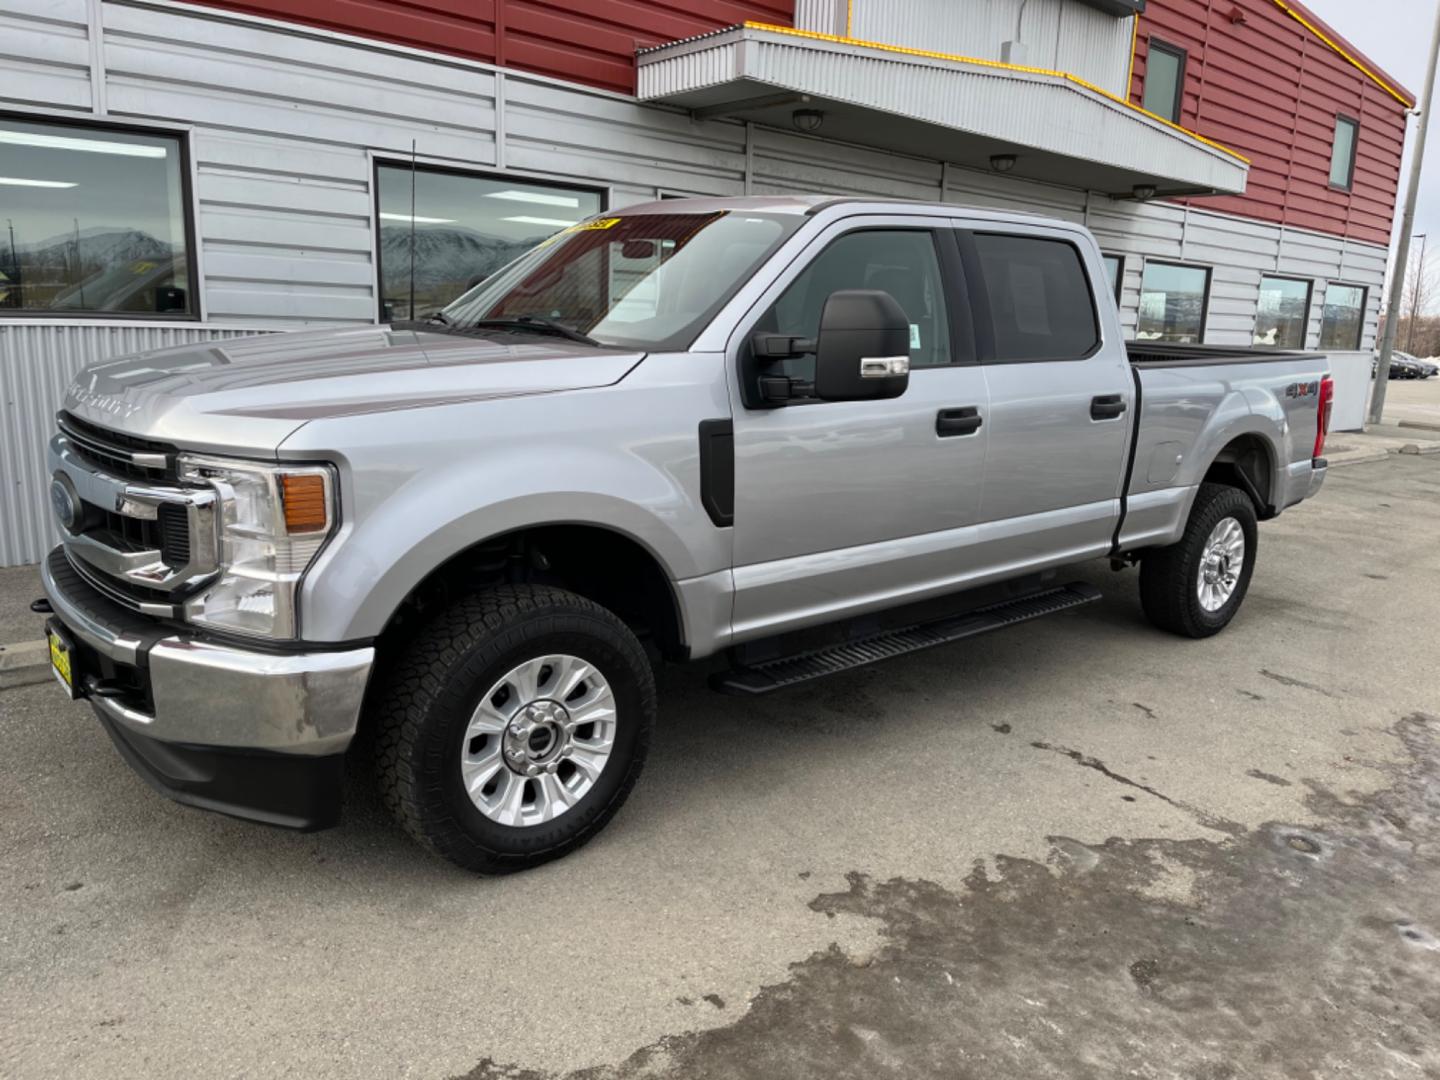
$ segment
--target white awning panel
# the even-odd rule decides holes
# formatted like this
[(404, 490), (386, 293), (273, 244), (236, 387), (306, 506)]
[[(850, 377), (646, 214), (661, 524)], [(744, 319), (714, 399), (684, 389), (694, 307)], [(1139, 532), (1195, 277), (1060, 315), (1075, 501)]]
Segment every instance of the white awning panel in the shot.
[(1065, 73), (859, 42), (784, 28), (748, 24), (642, 51), (638, 55), (638, 94), (641, 99), (686, 107), (700, 116), (724, 116), (790, 128), (797, 108), (823, 112), (819, 133), (827, 137), (988, 169), (993, 155), (1015, 155), (1014, 175), (1126, 196), (1138, 185), (1154, 186), (1159, 194), (1239, 193), (1244, 191), (1249, 162), (1239, 155), (1147, 113)]

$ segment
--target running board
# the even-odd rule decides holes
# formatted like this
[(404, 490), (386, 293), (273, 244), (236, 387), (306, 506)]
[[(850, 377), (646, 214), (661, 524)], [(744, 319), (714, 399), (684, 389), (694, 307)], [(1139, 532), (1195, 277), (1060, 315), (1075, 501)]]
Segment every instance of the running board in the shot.
[(712, 689), (731, 694), (764, 694), (873, 663), (967, 638), (1096, 601), (1103, 595), (1093, 585), (1077, 582), (994, 604), (966, 613), (889, 631), (794, 656), (777, 658), (715, 674), (710, 681)]

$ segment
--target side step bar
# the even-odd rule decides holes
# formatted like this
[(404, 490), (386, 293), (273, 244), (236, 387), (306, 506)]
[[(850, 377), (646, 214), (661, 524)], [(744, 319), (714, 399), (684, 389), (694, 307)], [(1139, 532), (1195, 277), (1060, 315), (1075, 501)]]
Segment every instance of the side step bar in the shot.
[(1103, 595), (1091, 584), (1076, 582), (934, 621), (900, 628), (798, 655), (773, 659), (719, 673), (711, 677), (711, 688), (725, 693), (758, 695), (984, 633), (1095, 601)]

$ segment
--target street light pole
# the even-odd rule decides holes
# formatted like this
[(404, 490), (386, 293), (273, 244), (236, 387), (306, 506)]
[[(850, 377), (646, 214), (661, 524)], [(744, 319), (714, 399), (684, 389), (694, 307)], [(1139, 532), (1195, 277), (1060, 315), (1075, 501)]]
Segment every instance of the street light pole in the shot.
[(1440, 58), (1440, 3), (1437, 3), (1425, 85), (1418, 105), (1419, 119), (1395, 265), (1388, 302), (1386, 320), (1368, 418), (1370, 423), (1379, 424), (1382, 419), (1392, 355), (1402, 299), (1411, 232), (1414, 222), (1436, 76), (1437, 62)]
[(1406, 352), (1414, 356), (1413, 342), (1419, 306), (1422, 299), (1422, 292), (1425, 280), (1425, 250), (1427, 238), (1427, 233), (1415, 234), (1422, 240), (1417, 263), (1415, 292), (1413, 298), (1407, 336), (1407, 345)]

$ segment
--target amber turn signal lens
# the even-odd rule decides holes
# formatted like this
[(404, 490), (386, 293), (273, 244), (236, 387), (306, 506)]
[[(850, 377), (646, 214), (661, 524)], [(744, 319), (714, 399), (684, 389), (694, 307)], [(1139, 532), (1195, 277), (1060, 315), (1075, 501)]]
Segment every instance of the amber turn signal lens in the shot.
[(314, 474), (284, 474), (280, 477), (282, 501), (287, 532), (291, 534), (323, 531), (327, 526), (328, 513), (325, 494), (324, 477)]

